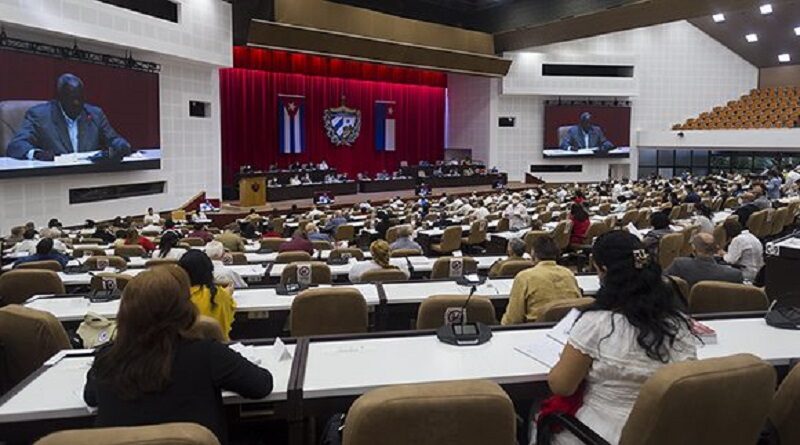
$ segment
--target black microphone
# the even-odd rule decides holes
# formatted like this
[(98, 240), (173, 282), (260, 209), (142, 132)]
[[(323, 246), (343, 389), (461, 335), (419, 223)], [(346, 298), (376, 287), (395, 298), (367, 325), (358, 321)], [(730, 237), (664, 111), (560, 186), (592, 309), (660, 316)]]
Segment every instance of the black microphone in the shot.
[(473, 284), (471, 287), (470, 292), (467, 299), (465, 301), (460, 310), (461, 314), (461, 324), (462, 326), (466, 324), (467, 319), (466, 310), (471, 298), (475, 293), (477, 290), (477, 284)]

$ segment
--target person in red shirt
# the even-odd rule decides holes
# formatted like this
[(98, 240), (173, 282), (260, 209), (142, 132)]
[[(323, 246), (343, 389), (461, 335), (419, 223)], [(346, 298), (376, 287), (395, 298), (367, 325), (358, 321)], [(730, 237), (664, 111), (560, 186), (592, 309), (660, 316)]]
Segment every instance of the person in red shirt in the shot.
[(580, 245), (584, 243), (587, 231), (590, 225), (590, 219), (586, 210), (582, 204), (577, 203), (573, 203), (570, 212), (570, 220), (572, 223), (572, 227), (570, 243)]
[(282, 235), (275, 231), (273, 226), (270, 222), (266, 222), (262, 224), (261, 233), (262, 238), (281, 238)]
[(213, 241), (213, 235), (207, 230), (205, 225), (201, 223), (196, 223), (194, 226), (194, 230), (187, 236), (189, 237), (202, 239), (206, 243)]
[(307, 252), (312, 256), (314, 252), (313, 245), (308, 239), (306, 234), (301, 230), (297, 230), (292, 237), (291, 240), (283, 243), (279, 246), (279, 252), (296, 251), (303, 251)]
[(575, 191), (575, 195), (573, 201), (578, 204), (583, 204), (585, 201), (585, 196), (582, 190), (579, 189)]
[(139, 235), (139, 232), (135, 228), (131, 228), (128, 232), (125, 243), (127, 245), (135, 245), (137, 244), (143, 247), (147, 252), (151, 252), (156, 249), (156, 245), (151, 241), (147, 238)]

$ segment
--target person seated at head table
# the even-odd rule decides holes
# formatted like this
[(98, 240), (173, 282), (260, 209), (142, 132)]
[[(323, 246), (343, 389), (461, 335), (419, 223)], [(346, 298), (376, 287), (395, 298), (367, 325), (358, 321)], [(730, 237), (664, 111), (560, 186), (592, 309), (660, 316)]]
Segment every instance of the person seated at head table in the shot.
[(193, 227), (193, 231), (188, 234), (188, 237), (195, 238), (199, 238), (203, 240), (203, 241), (207, 243), (213, 240), (213, 236), (207, 229), (206, 225), (202, 223), (195, 223)]
[(516, 260), (523, 260), (526, 252), (526, 244), (521, 238), (514, 237), (508, 241), (506, 250), (507, 258), (499, 260), (493, 263), (489, 270), (488, 275), (490, 277), (494, 277), (499, 276), (500, 268), (509, 261)]
[(409, 249), (415, 249), (421, 252), (423, 250), (419, 243), (418, 243), (412, 239), (413, 234), (413, 230), (412, 226), (408, 224), (405, 224), (397, 227), (397, 238), (390, 246), (390, 250)]
[(644, 246), (652, 256), (657, 257), (660, 241), (664, 236), (673, 232), (670, 226), (670, 219), (666, 212), (653, 212), (650, 217), (650, 222), (652, 229), (645, 234), (642, 241)]
[(158, 214), (154, 213), (154, 209), (151, 207), (149, 207), (143, 219), (144, 225), (159, 225), (161, 220), (160, 216)]
[(370, 247), (371, 259), (358, 262), (352, 265), (348, 277), (351, 283), (360, 283), (362, 275), (369, 271), (375, 270), (392, 269), (401, 270), (405, 275), (407, 279), (411, 276), (405, 263), (398, 266), (390, 264), (390, 246), (385, 240), (380, 239), (371, 243)]
[(12, 249), (12, 252), (17, 253), (25, 253), (31, 255), (35, 253), (37, 244), (36, 235), (35, 231), (28, 228), (24, 230), (22, 237), (22, 241), (18, 242)]
[(56, 229), (47, 228), (43, 228), (40, 233), (42, 239), (49, 238), (53, 240), (53, 249), (57, 252), (63, 254), (67, 254), (67, 246), (63, 242), (59, 240), (60, 232)]
[(21, 242), (24, 238), (23, 236), (26, 230), (25, 226), (15, 226), (11, 228), (11, 235), (6, 238), (6, 244), (12, 244)]
[(312, 255), (314, 254), (313, 244), (308, 239), (306, 234), (303, 230), (298, 229), (294, 233), (291, 239), (279, 245), (279, 252), (298, 251), (304, 251)]
[(572, 224), (570, 239), (570, 244), (583, 245), (585, 241), (587, 231), (591, 224), (591, 223), (588, 213), (583, 205), (578, 203), (573, 203), (570, 207), (570, 212), (569, 219)]
[(328, 164), (327, 164), (326, 160), (323, 159), (318, 166), (318, 169), (321, 170), (328, 170), (329, 168)]
[(214, 282), (219, 285), (224, 287), (243, 288), (248, 288), (247, 284), (240, 274), (231, 268), (227, 267), (226, 262), (232, 262), (232, 257), (226, 252), (222, 243), (218, 241), (211, 241), (205, 246), (204, 250), (206, 254), (212, 261), (213, 269)]
[(273, 177), (268, 179), (267, 184), (268, 187), (277, 187), (281, 185), (277, 179)]
[[(593, 264), (599, 275), (601, 285), (594, 304), (584, 310), (572, 327), (558, 362), (549, 372), (548, 383), (553, 394), (568, 397), (582, 391), (584, 400), (574, 416), (610, 443), (618, 443), (624, 426), (637, 398), (642, 384), (659, 369), (668, 364), (697, 358), (697, 342), (691, 331), (689, 319), (682, 312), (670, 286), (664, 281), (657, 261), (651, 257), (636, 236), (623, 231), (613, 231), (598, 237), (593, 246)], [(561, 432), (555, 438), (554, 444), (573, 443), (576, 439), (568, 432)]]
[(200, 314), (212, 317), (219, 322), (226, 340), (228, 340), (235, 313), (236, 303), (233, 297), (233, 283), (223, 286), (215, 285), (214, 274), (214, 267), (210, 258), (201, 250), (193, 249), (183, 255), (178, 264), (185, 270), (189, 277), (191, 286), (191, 300), (197, 307)]
[[(571, 270), (556, 264), (560, 251), (554, 240), (548, 236), (541, 236), (534, 239), (532, 254), (535, 263), (534, 267), (519, 272), (514, 279), (506, 311), (500, 322), (504, 325), (532, 322), (537, 320), (545, 306), (553, 302), (568, 299), (579, 298), (583, 295)], [(523, 254), (525, 244), (522, 240), (516, 239), (522, 243)]]
[(161, 236), (158, 247), (153, 253), (153, 258), (170, 259), (179, 260), (187, 251), (186, 249), (176, 247), (180, 239), (172, 232), (167, 232)]
[(723, 260), (727, 263), (741, 268), (744, 280), (753, 282), (764, 264), (763, 253), (763, 246), (760, 240), (754, 235), (747, 230), (743, 230), (742, 224), (735, 220), (725, 220), (724, 227), (729, 242), (727, 252), (721, 251), (718, 254), (722, 256)]
[(62, 269), (66, 267), (69, 260), (68, 256), (55, 250), (54, 247), (54, 239), (44, 237), (36, 244), (35, 253), (17, 260), (13, 263), (15, 268), (21, 264), (32, 262), (53, 260), (58, 262), (61, 265)]
[(701, 232), (694, 236), (691, 243), (695, 257), (677, 257), (665, 271), (665, 275), (674, 276), (684, 279), (690, 287), (701, 281), (720, 281), (738, 283), (743, 283), (743, 275), (741, 271), (735, 268), (717, 263), (714, 256), (719, 253), (719, 248), (714, 240), (713, 235)]
[(225, 230), (224, 232), (216, 236), (216, 240), (222, 243), (226, 250), (233, 252), (245, 252), (245, 243), (242, 237), (233, 231), (231, 230)]
[(273, 378), (269, 371), (253, 363), (225, 345), (210, 339), (202, 339), (191, 329), (198, 317), (198, 311), (191, 299), (189, 278), (183, 269), (172, 264), (145, 270), (131, 280), (122, 293), (115, 340), (99, 349), (87, 375), (82, 397), (88, 406), (97, 408), (96, 427), (118, 427), (179, 422), (191, 422), (207, 427), (223, 445), (227, 442), (226, 423), (221, 391), (232, 391), (245, 398), (256, 399), (265, 398), (273, 389)]
[(294, 186), (300, 185), (303, 183), (302, 182), (298, 176), (296, 174), (289, 179), (289, 185)]
[(307, 172), (301, 179), (301, 183), (304, 184), (311, 184), (312, 182), (312, 181), (309, 174)]
[(261, 231), (261, 238), (281, 238), (283, 234), (276, 232), (274, 227), (272, 223), (268, 221), (262, 222)]
[(331, 238), (327, 233), (321, 233), (319, 229), (316, 224), (312, 223), (308, 223), (305, 228), (309, 241), (326, 241), (330, 242)]

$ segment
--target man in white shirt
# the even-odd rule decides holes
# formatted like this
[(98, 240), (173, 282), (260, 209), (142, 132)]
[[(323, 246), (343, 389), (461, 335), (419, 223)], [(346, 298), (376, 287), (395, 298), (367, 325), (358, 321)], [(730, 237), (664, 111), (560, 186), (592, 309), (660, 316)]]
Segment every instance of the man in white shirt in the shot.
[(214, 267), (213, 275), (215, 283), (222, 285), (232, 284), (236, 288), (247, 288), (248, 286), (244, 280), (238, 273), (224, 265), (223, 260), (225, 256), (225, 249), (222, 243), (218, 241), (212, 241), (206, 245), (205, 250), (206, 255), (211, 259)]
[(800, 180), (800, 165), (799, 165), (788, 172), (785, 177), (785, 181), (783, 187), (788, 190), (792, 188), (792, 186)]
[(158, 225), (160, 222), (160, 217), (158, 214), (154, 214), (154, 209), (151, 207), (147, 209), (147, 213), (144, 217), (144, 225)]
[(57, 229), (47, 228), (43, 228), (40, 232), (41, 238), (49, 238), (53, 240), (53, 250), (59, 253), (63, 254), (67, 254), (67, 247), (63, 242), (59, 240), (60, 233)]
[(38, 242), (36, 239), (36, 234), (35, 230), (31, 229), (27, 229), (23, 234), (23, 240), (14, 245), (12, 252), (17, 253), (24, 253), (27, 255), (32, 255), (36, 253), (36, 247)]
[(486, 220), (486, 219), (490, 213), (488, 209), (484, 206), (480, 205), (473, 211), (472, 216), (475, 220)]
[(316, 219), (324, 215), (324, 213), (315, 206), (313, 206), (311, 211), (308, 212), (307, 217), (311, 219)]
[(506, 208), (503, 213), (503, 217), (508, 218), (510, 223), (510, 230), (515, 231), (527, 228), (529, 225), (528, 217), (526, 208), (521, 203), (518, 199), (514, 199)]
[(738, 221), (729, 219), (723, 224), (728, 238), (731, 239), (727, 253), (722, 252), (724, 261), (729, 264), (743, 267), (742, 271), (744, 279), (752, 282), (764, 264), (763, 257), (763, 247), (761, 241), (747, 230), (742, 230), (742, 226)]

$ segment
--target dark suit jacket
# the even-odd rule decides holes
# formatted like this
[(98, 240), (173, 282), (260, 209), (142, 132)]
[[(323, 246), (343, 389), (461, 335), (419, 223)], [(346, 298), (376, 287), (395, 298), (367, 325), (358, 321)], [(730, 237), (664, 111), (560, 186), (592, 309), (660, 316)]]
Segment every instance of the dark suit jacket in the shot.
[(605, 137), (601, 128), (597, 126), (591, 126), (589, 133), (589, 145), (586, 146), (583, 132), (579, 124), (569, 128), (560, 143), (560, 148), (564, 150), (576, 150), (582, 148), (596, 148), (607, 151), (614, 148), (614, 144)]
[(737, 283), (743, 283), (742, 271), (729, 266), (720, 265), (710, 258), (694, 258), (682, 257), (675, 259), (671, 265), (666, 269), (665, 274), (679, 277), (683, 279), (688, 283), (690, 287), (701, 281), (706, 281), (710, 280)]
[[(59, 103), (55, 100), (32, 107), (27, 111), (22, 125), (7, 147), (7, 156), (19, 159), (27, 159), (27, 155), (30, 150), (38, 149), (58, 155), (66, 154), (74, 152), (69, 136), (66, 123)], [(78, 125), (78, 151), (83, 152), (99, 150), (108, 148), (115, 156), (125, 156), (130, 154), (131, 148), (129, 143), (117, 133), (110, 124), (101, 108), (86, 104), (83, 113), (79, 116)]]

